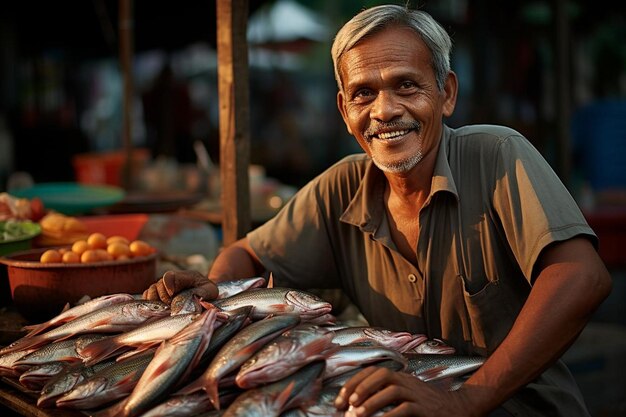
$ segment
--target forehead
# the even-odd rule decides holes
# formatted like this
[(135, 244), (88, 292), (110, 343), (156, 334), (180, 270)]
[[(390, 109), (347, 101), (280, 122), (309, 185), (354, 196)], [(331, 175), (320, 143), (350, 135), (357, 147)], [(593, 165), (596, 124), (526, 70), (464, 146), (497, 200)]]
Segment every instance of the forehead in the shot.
[(431, 59), (431, 53), (427, 46), (420, 36), (410, 28), (401, 26), (393, 26), (381, 30), (362, 39), (342, 55), (339, 70), (343, 83), (352, 82), (372, 71), (384, 72), (403, 71), (410, 69), (414, 71), (427, 71), (432, 70)]

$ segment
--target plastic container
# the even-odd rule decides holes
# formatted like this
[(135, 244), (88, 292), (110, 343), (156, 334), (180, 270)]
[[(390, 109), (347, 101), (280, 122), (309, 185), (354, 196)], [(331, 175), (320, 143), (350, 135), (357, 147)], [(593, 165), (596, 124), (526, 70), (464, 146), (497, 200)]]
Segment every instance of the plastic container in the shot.
[(6, 265), (12, 301), (18, 312), (30, 321), (43, 321), (53, 317), (61, 312), (66, 303), (74, 304), (84, 296), (96, 297), (107, 294), (121, 293), (140, 294), (156, 281), (157, 253), (127, 260), (106, 261), (95, 263), (66, 264), (58, 263), (43, 264), (38, 261), (45, 249), (36, 249), (16, 253), (0, 258), (0, 262)]
[[(111, 152), (89, 153), (79, 154), (74, 156), (72, 161), (76, 179), (79, 183), (86, 184), (102, 184), (118, 186), (122, 185), (122, 171), (126, 158), (126, 154), (122, 151), (113, 151)], [(134, 177), (139, 173), (150, 156), (148, 149), (139, 148), (132, 151), (132, 163), (131, 168)]]

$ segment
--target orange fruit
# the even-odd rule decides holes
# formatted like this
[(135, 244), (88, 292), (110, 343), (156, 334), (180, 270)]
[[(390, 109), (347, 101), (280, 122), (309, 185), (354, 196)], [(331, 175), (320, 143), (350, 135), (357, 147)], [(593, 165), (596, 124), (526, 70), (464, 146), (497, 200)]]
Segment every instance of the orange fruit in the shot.
[(81, 254), (80, 259), (81, 263), (92, 263), (99, 262), (100, 260), (98, 253), (96, 249), (87, 249)]
[(104, 234), (97, 232), (90, 234), (87, 239), (87, 243), (88, 243), (90, 248), (93, 249), (105, 249), (107, 246), (106, 238)]
[(62, 261), (62, 256), (57, 249), (49, 249), (42, 253), (40, 257), (40, 262), (43, 263), (58, 263)]
[(80, 263), (80, 255), (75, 252), (71, 251), (66, 251), (62, 256), (62, 262), (65, 263)]
[(147, 242), (140, 240), (134, 240), (129, 244), (130, 251), (133, 257), (146, 256), (154, 252), (154, 250)]
[(128, 257), (131, 253), (130, 248), (128, 244), (121, 241), (115, 241), (107, 245), (107, 251), (113, 258), (118, 259), (119, 257), (124, 255)]
[(108, 237), (106, 240), (107, 245), (109, 245), (116, 242), (121, 242), (126, 244), (127, 245), (130, 243), (128, 239), (125, 237), (117, 235), (113, 235), (115, 236)]
[(74, 242), (72, 246), (72, 251), (80, 256), (81, 255), (87, 250), (90, 249), (89, 244), (84, 240), (79, 240), (75, 242)]

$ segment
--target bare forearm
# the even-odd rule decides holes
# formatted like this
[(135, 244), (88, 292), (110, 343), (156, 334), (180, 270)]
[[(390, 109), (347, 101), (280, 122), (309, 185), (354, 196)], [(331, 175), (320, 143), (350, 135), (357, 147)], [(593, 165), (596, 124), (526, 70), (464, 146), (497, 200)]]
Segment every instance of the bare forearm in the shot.
[[(476, 405), (475, 409), (480, 411), (479, 415), (485, 413), (502, 403), (522, 387), (537, 377), (569, 348), (587, 323), (591, 314), (608, 294), (610, 287), (610, 280), (602, 264), (590, 265), (581, 272), (581, 265), (575, 261), (550, 264), (541, 272), (525, 305), (509, 334), (488, 360), (466, 383), (463, 389), (472, 403)], [(592, 260), (587, 262), (599, 262), (599, 260)]]
[(218, 255), (214, 261), (208, 273), (208, 277), (215, 282), (219, 282), (228, 280), (251, 277), (257, 275), (263, 270), (262, 266), (256, 257), (248, 244), (246, 238), (236, 242), (230, 246), (223, 249)]

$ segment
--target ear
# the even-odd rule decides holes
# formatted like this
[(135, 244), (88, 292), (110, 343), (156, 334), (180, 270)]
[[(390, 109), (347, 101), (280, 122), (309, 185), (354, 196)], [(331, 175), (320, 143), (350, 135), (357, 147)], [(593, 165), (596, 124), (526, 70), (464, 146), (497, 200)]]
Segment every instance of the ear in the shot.
[(443, 95), (444, 101), (442, 109), (444, 116), (448, 117), (452, 115), (454, 111), (456, 103), (458, 90), (458, 80), (456, 75), (452, 70), (448, 74), (444, 88)]
[(350, 135), (354, 135), (350, 127), (348, 122), (347, 113), (345, 107), (345, 97), (342, 91), (337, 92), (337, 103), (338, 109), (342, 117), (347, 129)]

